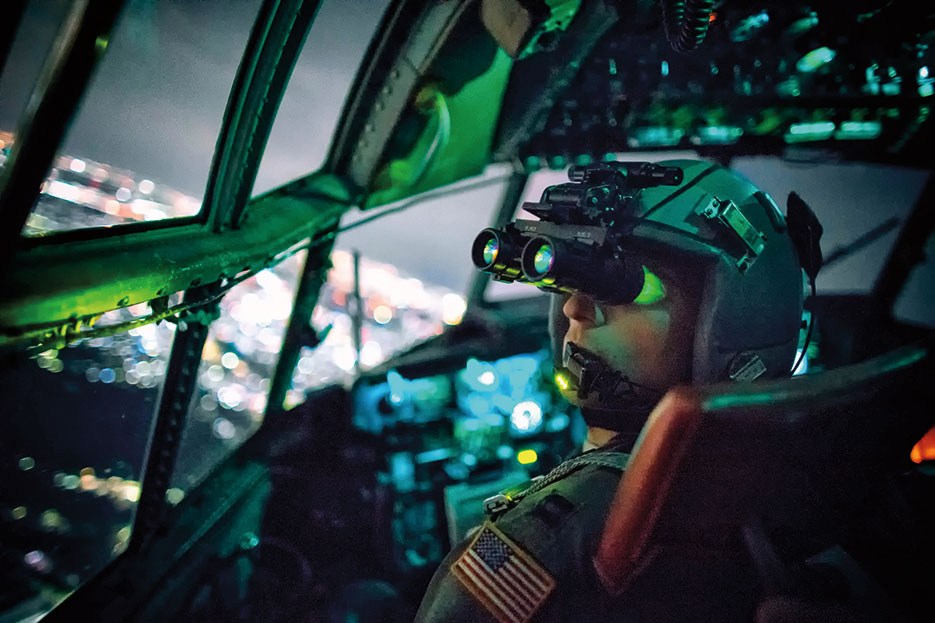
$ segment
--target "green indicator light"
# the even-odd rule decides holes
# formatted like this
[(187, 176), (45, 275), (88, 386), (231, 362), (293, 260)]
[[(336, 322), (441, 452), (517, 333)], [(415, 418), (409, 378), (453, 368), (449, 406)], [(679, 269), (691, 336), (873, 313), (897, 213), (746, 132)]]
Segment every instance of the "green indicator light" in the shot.
[(556, 385), (562, 390), (567, 390), (569, 386), (568, 380), (560, 373), (556, 373), (555, 378)]
[(808, 73), (816, 70), (835, 59), (837, 52), (827, 47), (821, 47), (811, 51), (798, 60), (796, 64), (796, 68), (799, 72)]
[(743, 133), (743, 129), (739, 127), (729, 126), (707, 126), (698, 129), (695, 137), (692, 137), (692, 142), (703, 145), (714, 144), (731, 144), (736, 142)]
[(657, 302), (665, 298), (665, 290), (661, 280), (644, 266), (643, 268), (644, 276), (644, 284), (638, 296), (634, 299), (634, 303), (642, 305), (649, 305)]
[(551, 245), (547, 244), (543, 244), (536, 253), (533, 260), (533, 265), (536, 271), (541, 274), (545, 274), (552, 267), (553, 259), (554, 259)]
[(841, 140), (874, 139), (879, 137), (882, 133), (882, 127), (879, 121), (858, 122), (856, 121), (847, 121), (841, 123), (839, 130), (835, 132), (834, 137)]
[(673, 146), (678, 145), (684, 134), (684, 130), (677, 128), (672, 128), (665, 126), (648, 126), (633, 129), (627, 143), (632, 147), (661, 146)]
[(799, 123), (791, 125), (789, 129), (790, 134), (797, 135), (819, 135), (826, 136), (833, 132), (835, 126), (834, 122)]
[(787, 143), (791, 143), (826, 140), (830, 139), (835, 129), (835, 123), (830, 121), (820, 122), (798, 123), (790, 125), (788, 132), (784, 135), (784, 139)]
[(492, 238), (486, 242), (484, 247), (482, 256), (485, 263), (490, 264), (494, 262), (498, 254), (499, 246), (496, 239)]

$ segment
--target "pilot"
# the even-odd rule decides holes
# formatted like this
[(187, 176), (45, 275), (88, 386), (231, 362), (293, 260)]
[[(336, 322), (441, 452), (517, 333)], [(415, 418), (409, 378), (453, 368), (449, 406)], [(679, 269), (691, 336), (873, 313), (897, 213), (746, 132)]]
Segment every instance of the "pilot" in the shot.
[(752, 381), (789, 375), (794, 365), (802, 319), (803, 283), (799, 246), (792, 241), (786, 219), (771, 198), (741, 176), (722, 166), (699, 161), (672, 161), (659, 164), (682, 169), (679, 184), (635, 189), (623, 215), (610, 226), (625, 233), (618, 239), (616, 260), (643, 274), (629, 294), (622, 295), (605, 257), (595, 259), (584, 273), (600, 277), (567, 281), (553, 298), (550, 327), (556, 359), (557, 383), (565, 398), (580, 407), (589, 432), (580, 452), (522, 491), (487, 502), (488, 519), (446, 557), (430, 583), (415, 621), (653, 621), (653, 612), (611, 596), (603, 587), (592, 563), (609, 509), (630, 453), (649, 414), (667, 390), (677, 385)]

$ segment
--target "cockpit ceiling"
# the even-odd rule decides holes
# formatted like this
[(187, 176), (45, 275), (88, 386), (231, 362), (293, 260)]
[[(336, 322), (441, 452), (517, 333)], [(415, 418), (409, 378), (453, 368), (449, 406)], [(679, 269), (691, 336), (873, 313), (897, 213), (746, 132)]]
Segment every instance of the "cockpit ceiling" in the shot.
[[(487, 162), (521, 162), (532, 168), (599, 159), (610, 153), (693, 149), (714, 160), (753, 154), (781, 155), (804, 148), (826, 152), (822, 156), (927, 167), (926, 145), (934, 136), (931, 108), (935, 99), (935, 11), (929, 3), (870, 0), (845, 5), (827, 0), (805, 4), (768, 0), (754, 3), (714, 2), (705, 39), (693, 52), (675, 52), (667, 39), (659, 2), (598, 0), (562, 4), (566, 24), (544, 31), (558, 10), (545, 0), (484, 0), (476, 2), (424, 3), (400, 0), (389, 8), (348, 98), (326, 169), (352, 183), (364, 208), (385, 204), (479, 173)], [(523, 31), (503, 33), (507, 13), (525, 10), (531, 20)]]
[[(716, 2), (705, 41), (691, 53), (676, 53), (667, 42), (657, 2), (637, 10), (638, 3), (615, 3), (621, 15), (576, 69), (573, 28), (549, 50), (515, 62), (493, 151), (495, 160), (523, 159), (529, 165), (565, 166), (569, 161), (595, 159), (614, 152), (694, 148), (714, 158), (743, 154), (781, 154), (790, 149), (815, 148), (848, 159), (926, 166), (932, 162), (927, 147), (934, 137), (931, 109), (935, 99), (935, 8), (929, 3), (867, 1), (854, 3)], [(583, 7), (576, 20), (588, 18)], [(543, 109), (537, 117), (529, 112), (538, 107)]]

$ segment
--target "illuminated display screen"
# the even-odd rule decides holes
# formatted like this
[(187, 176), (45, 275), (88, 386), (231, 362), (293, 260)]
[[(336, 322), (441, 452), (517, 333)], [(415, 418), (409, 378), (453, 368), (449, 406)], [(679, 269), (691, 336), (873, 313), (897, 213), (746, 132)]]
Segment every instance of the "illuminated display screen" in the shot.
[[(354, 389), (354, 419), (359, 428), (380, 434), (404, 425), (421, 426), (440, 421), (451, 423), (448, 438), (433, 441), (451, 448), (450, 456), (457, 456), (469, 468), (488, 463), (520, 460), (516, 453), (541, 436), (562, 436), (570, 447), (570, 407), (555, 396), (551, 380), (552, 371), (551, 356), (545, 350), (492, 361), (469, 359), (463, 368), (451, 374), (413, 379), (404, 378), (396, 371), (390, 371), (383, 382), (361, 382)], [(519, 463), (528, 464), (537, 462), (535, 450), (529, 447)]]
[[(395, 559), (402, 570), (437, 564), (445, 551), (483, 518), (482, 501), (503, 489), (548, 471), (578, 447), (585, 434), (580, 415), (554, 393), (552, 360), (547, 348), (533, 353), (521, 354), (491, 361), (471, 358), (459, 369), (443, 374), (409, 379), (392, 369), (385, 377), (363, 377), (353, 389), (353, 421), (356, 427), (378, 436), (387, 445), (385, 470), (381, 477), (399, 497), (393, 516)], [(444, 494), (441, 503), (434, 493), (441, 489)]]

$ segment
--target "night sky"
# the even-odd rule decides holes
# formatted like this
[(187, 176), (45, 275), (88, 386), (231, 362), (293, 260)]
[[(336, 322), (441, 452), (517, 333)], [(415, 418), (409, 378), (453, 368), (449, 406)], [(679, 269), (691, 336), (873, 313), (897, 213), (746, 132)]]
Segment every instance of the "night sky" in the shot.
[[(67, 138), (62, 153), (97, 160), (124, 169), (201, 198), (228, 94), (260, 0), (151, 1), (135, 0), (128, 5), (89, 92)], [(263, 192), (317, 169), (322, 164), (347, 91), (387, 0), (332, 0), (325, 1), (299, 60), (276, 121), (254, 191)], [(783, 208), (789, 191), (796, 190), (813, 206), (825, 225), (823, 245), (826, 254), (893, 216), (907, 214), (925, 179), (924, 172), (855, 164), (794, 165), (773, 159), (741, 159), (734, 166), (773, 196)], [(466, 196), (428, 203), (339, 237), (339, 248), (359, 248), (367, 257), (392, 263), (421, 279), (464, 292), (473, 274), (467, 254), (475, 232), (488, 224), (500, 188), (490, 188)], [(0, 82), (0, 129), (13, 131), (44, 57), (67, 6), (65, 0), (39, 0), (31, 2)], [(822, 273), (818, 289), (826, 291), (868, 290), (896, 235), (894, 231), (870, 247)], [(932, 301), (927, 288), (918, 284), (910, 317), (921, 315)], [(560, 175), (545, 175), (528, 194), (534, 200), (545, 184), (564, 181)], [(921, 284), (935, 281), (928, 266), (928, 274), (915, 279)], [(442, 223), (440, 228), (426, 229), (425, 222)], [(360, 217), (350, 213), (345, 222)]]
[[(129, 3), (63, 147), (63, 153), (93, 159), (146, 176), (196, 197), (202, 196), (228, 96), (260, 0), (159, 1), (137, 0)], [(334, 0), (324, 3), (299, 61), (271, 137), (255, 190), (261, 192), (316, 169), (322, 162), (346, 92), (370, 36), (379, 21), (385, 1)], [(68, 3), (61, 0), (31, 1), (0, 84), (0, 128), (13, 131)]]

